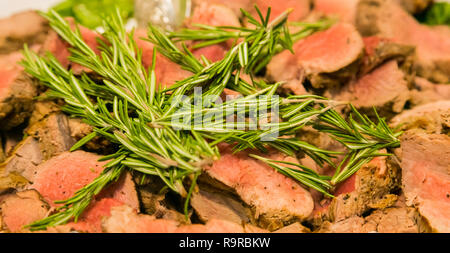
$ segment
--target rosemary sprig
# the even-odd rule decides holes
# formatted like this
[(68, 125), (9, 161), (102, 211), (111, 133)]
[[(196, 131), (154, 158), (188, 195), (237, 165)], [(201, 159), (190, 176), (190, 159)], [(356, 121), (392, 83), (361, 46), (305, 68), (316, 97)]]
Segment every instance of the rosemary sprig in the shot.
[(384, 119), (380, 117), (374, 107), (374, 110), (378, 123), (376, 124), (365, 115), (361, 115), (354, 106), (350, 105), (352, 112), (348, 122), (336, 111), (331, 110), (320, 116), (320, 123), (314, 126), (319, 131), (327, 133), (332, 137), (347, 147), (350, 151), (338, 167), (331, 181), (333, 185), (343, 181), (352, 175), (362, 166), (370, 161), (377, 156), (384, 156), (389, 154), (379, 154), (379, 150), (386, 148), (395, 148), (400, 146), (400, 142), (398, 138), (403, 132), (395, 132), (389, 127)]

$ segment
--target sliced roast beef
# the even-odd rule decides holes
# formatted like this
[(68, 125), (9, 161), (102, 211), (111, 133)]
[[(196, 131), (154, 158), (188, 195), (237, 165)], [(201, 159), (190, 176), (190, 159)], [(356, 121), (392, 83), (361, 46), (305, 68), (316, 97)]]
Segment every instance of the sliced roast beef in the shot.
[(7, 130), (17, 126), (25, 122), (30, 115), (33, 108), (33, 100), (37, 93), (36, 85), (33, 81), (16, 62), (21, 59), (20, 53), (12, 53), (12, 54), (4, 56), (0, 60), (0, 130)]
[(32, 136), (38, 140), (43, 157), (44, 160), (48, 160), (50, 158), (61, 153), (69, 150), (75, 143), (75, 139), (71, 137), (70, 129), (68, 120), (67, 116), (60, 112), (51, 114), (42, 120), (31, 126), (26, 129), (26, 133), (31, 136)]
[(177, 201), (173, 201), (173, 198), (170, 198), (169, 191), (167, 190), (162, 191), (165, 185), (163, 181), (158, 177), (154, 176), (142, 175), (135, 174), (134, 179), (137, 186), (137, 190), (139, 199), (141, 204), (141, 208), (142, 212), (146, 214), (151, 215), (159, 219), (173, 220), (182, 224), (190, 224), (190, 219), (186, 220), (185, 215), (178, 211), (180, 208)]
[[(54, 201), (68, 199), (78, 190), (92, 181), (99, 176), (103, 169), (104, 162), (98, 162), (100, 156), (90, 153), (82, 151), (76, 151), (74, 152), (66, 152), (54, 157), (38, 166), (36, 174), (33, 183), (30, 188), (38, 190), (49, 204), (55, 206)], [(138, 207), (137, 200), (136, 191), (134, 187), (134, 183), (129, 177), (124, 174), (125, 178), (120, 179), (118, 183), (111, 186), (114, 191), (110, 193), (108, 188), (96, 197), (101, 198), (104, 196), (115, 199), (134, 208)]]
[(379, 210), (377, 210), (369, 216), (365, 218), (366, 224), (372, 224), (376, 225), (376, 231), (380, 233), (412, 233), (425, 232), (421, 230), (420, 223), (418, 220), (420, 218), (414, 208), (402, 208), (395, 207)]
[(35, 11), (28, 11), (19, 13), (7, 18), (0, 20), (0, 54), (4, 54), (12, 52), (23, 49), (24, 42), (31, 46), (32, 45), (41, 43), (45, 40), (47, 33), (49, 29), (48, 22), (41, 16)]
[(300, 223), (299, 222), (295, 222), (295, 223), (289, 225), (282, 228), (278, 230), (274, 231), (274, 233), (307, 233), (311, 232), (310, 229), (309, 229), (305, 227)]
[(417, 58), (417, 71), (418, 75), (439, 83), (450, 83), (450, 28), (446, 27), (432, 27), (419, 24), (418, 22), (397, 4), (395, 2), (386, 0), (361, 0), (358, 8), (356, 25), (363, 36), (368, 36), (377, 35), (392, 39), (399, 43), (416, 46)]
[(238, 224), (247, 223), (251, 222), (248, 216), (250, 213), (248, 209), (244, 207), (241, 203), (235, 200), (231, 197), (225, 195), (218, 192), (203, 190), (205, 189), (200, 189), (198, 192), (193, 194), (191, 200), (191, 205), (202, 222), (207, 222), (214, 219), (225, 220), (233, 222)]
[(446, 135), (427, 134), (411, 130), (403, 135), (401, 141), (402, 155), (401, 159), (402, 173), (402, 183), (407, 205), (418, 207), (419, 212), (427, 221), (433, 232), (450, 232), (450, 218), (448, 214), (450, 213), (450, 137)]
[(225, 5), (226, 6), (232, 10), (237, 17), (241, 17), (242, 14), (240, 10), (241, 9), (248, 11), (250, 11), (253, 7), (254, 1), (256, 0), (193, 0), (194, 8), (206, 2), (208, 3)]
[(314, 88), (321, 88), (339, 85), (348, 81), (356, 74), (358, 61), (363, 54), (364, 43), (360, 35), (351, 24), (341, 23), (335, 25), (326, 31), (318, 32), (294, 44), (293, 48), (296, 54), (285, 51), (274, 57), (267, 67), (267, 74), (269, 79), (276, 81), (280, 81), (287, 82), (286, 86), (296, 94), (301, 94), (305, 92), (302, 82), (305, 77), (309, 80)]
[(34, 105), (34, 109), (29, 119), (28, 123), (29, 127), (41, 121), (53, 113), (56, 113), (61, 111), (61, 109), (59, 105), (53, 101), (47, 101), (41, 100), (43, 101), (36, 101)]
[(102, 227), (104, 232), (113, 233), (174, 233), (178, 226), (178, 224), (176, 221), (163, 219), (156, 219), (154, 216), (139, 214), (131, 208), (126, 206), (112, 208), (111, 212), (111, 216), (103, 220)]
[(382, 209), (394, 205), (398, 197), (392, 193), (397, 192), (400, 187), (400, 181), (399, 176), (400, 170), (397, 164), (393, 162), (391, 158), (381, 157), (377, 157), (360, 169), (355, 174), (339, 185), (337, 187), (334, 193), (335, 197), (330, 202), (326, 202), (317, 203), (315, 209), (313, 217), (313, 223), (318, 224), (328, 220), (334, 222), (340, 221), (356, 215), (359, 216), (371, 209)]
[[(363, 60), (363, 66), (362, 66), (359, 74), (362, 75), (368, 73), (380, 65), (390, 60), (396, 60), (400, 69), (408, 76), (413, 76), (413, 68), (415, 56), (415, 47), (408, 45), (400, 44), (395, 42), (390, 39), (380, 37), (376, 36), (372, 36), (368, 37), (363, 38), (365, 46), (365, 54)], [(406, 78), (408, 81), (412, 78)]]
[[(294, 181), (277, 172), (263, 163), (249, 157), (247, 152), (242, 152), (234, 154), (230, 146), (224, 146), (221, 150), (221, 158), (214, 162), (212, 166), (206, 169), (207, 174), (224, 185), (233, 189), (245, 203), (251, 206), (259, 225), (270, 230), (275, 230), (281, 227), (285, 224), (297, 220), (303, 220), (309, 216), (313, 208), (313, 201), (308, 191), (304, 189)], [(282, 159), (293, 160), (278, 154), (273, 154), (274, 158), (278, 160)]]
[(37, 167), (44, 159), (39, 143), (35, 138), (29, 136), (22, 140), (18, 145), (13, 152), (13, 154), (7, 159), (3, 165), (0, 165), (0, 167), (4, 166), (4, 174), (5, 176), (9, 174), (14, 173), (21, 175), (29, 181), (32, 181), (36, 173)]
[(40, 164), (37, 169), (37, 173), (30, 188), (38, 190), (44, 198), (50, 205), (54, 206), (54, 201), (68, 199), (78, 190), (92, 181), (101, 173), (103, 169), (102, 166), (106, 163), (97, 161), (100, 157), (94, 154), (81, 151), (74, 152), (66, 152), (52, 158), (44, 163)]
[[(98, 162), (99, 156), (94, 154), (81, 151), (76, 151), (71, 153), (67, 152), (54, 157), (38, 166), (37, 171), (32, 184), (29, 188), (37, 190), (42, 196), (45, 201), (52, 207), (59, 206), (53, 202), (59, 200), (64, 200), (72, 197), (75, 192), (94, 180), (102, 171), (105, 162)], [(110, 186), (95, 197), (84, 213), (81, 215), (78, 223), (70, 223), (64, 226), (72, 230), (88, 232), (101, 232), (101, 221), (104, 216), (109, 216), (111, 207), (126, 205), (135, 210), (139, 208), (139, 204), (134, 183), (131, 177), (128, 173), (124, 173), (118, 181)]]
[(314, 11), (324, 14), (331, 17), (336, 17), (342, 22), (355, 23), (357, 5), (360, 0), (314, 0)]
[(404, 131), (412, 129), (419, 129), (427, 133), (444, 134), (448, 133), (450, 126), (450, 101), (440, 101), (419, 106), (412, 109), (404, 112), (398, 115), (391, 120), (391, 127), (398, 127)]
[(24, 226), (41, 219), (46, 217), (49, 211), (49, 207), (47, 203), (43, 200), (37, 191), (33, 190), (26, 190), (28, 191), (19, 192), (11, 194), (3, 198), (0, 204), (0, 213), (2, 224), (2, 228), (8, 231), (13, 232), (19, 232), (23, 230)]
[(354, 216), (334, 223), (327, 222), (329, 221), (324, 222), (318, 232), (323, 233), (367, 233), (375, 230), (376, 227), (371, 224), (369, 225), (365, 225), (365, 221), (364, 218), (358, 216)]
[(410, 97), (407, 81), (404, 72), (399, 69), (397, 61), (389, 61), (365, 75), (353, 82), (351, 82), (342, 89), (341, 89), (337, 95), (332, 95), (336, 100), (345, 101), (349, 101), (357, 108), (368, 114), (373, 114), (373, 107), (376, 107), (381, 115), (388, 118), (392, 117), (394, 113), (398, 113), (402, 111), (406, 103)]
[(243, 225), (223, 220), (211, 220), (204, 225), (203, 224), (185, 225), (181, 225), (175, 221), (164, 219), (157, 219), (153, 216), (149, 215), (137, 214), (135, 210), (126, 206), (121, 206), (112, 208), (110, 217), (104, 218), (102, 226), (104, 232), (113, 233), (242, 233), (246, 232)]
[(437, 84), (430, 82), (424, 78), (416, 77), (414, 81), (414, 88), (411, 92), (411, 104), (415, 106), (429, 103), (444, 100), (450, 100), (450, 85), (446, 84)]
[(417, 220), (417, 216), (414, 208), (402, 208), (394, 207), (380, 210), (377, 210), (370, 215), (364, 218), (359, 216), (355, 216), (334, 223), (324, 222), (318, 232), (325, 233), (369, 233), (373, 232), (384, 233), (416, 233), (421, 232)]

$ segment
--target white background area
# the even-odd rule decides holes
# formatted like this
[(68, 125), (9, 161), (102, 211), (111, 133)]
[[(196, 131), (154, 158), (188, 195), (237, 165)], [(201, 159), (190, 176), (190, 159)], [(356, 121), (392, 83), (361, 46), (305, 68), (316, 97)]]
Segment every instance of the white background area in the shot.
[(61, 1), (62, 0), (0, 0), (0, 18), (6, 17), (11, 15), (11, 14), (25, 10), (33, 9), (42, 10), (46, 10), (50, 7)]
[[(0, 0), (0, 18), (6, 17), (11, 15), (11, 14), (25, 10), (34, 9), (42, 10), (46, 10), (50, 7), (61, 1), (62, 0)], [(450, 2), (450, 0), (435, 0), (438, 2)], [(282, 1), (284, 0), (280, 0), (278, 1)]]

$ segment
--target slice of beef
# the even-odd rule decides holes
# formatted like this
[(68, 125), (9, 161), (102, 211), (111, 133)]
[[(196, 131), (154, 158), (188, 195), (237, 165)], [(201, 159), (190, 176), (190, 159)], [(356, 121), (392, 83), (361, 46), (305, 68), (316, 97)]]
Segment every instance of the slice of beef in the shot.
[(378, 35), (383, 37), (392, 39), (399, 43), (416, 46), (417, 58), (417, 64), (416, 69), (419, 76), (426, 78), (439, 83), (450, 83), (450, 28), (446, 27), (432, 27), (419, 24), (418, 22), (397, 4), (395, 2), (386, 0), (361, 0), (358, 6), (356, 25), (363, 36), (367, 36)]
[(343, 220), (332, 223), (327, 221), (323, 223), (321, 227), (318, 231), (320, 233), (366, 233), (375, 231), (376, 227), (372, 224), (365, 224), (365, 222), (364, 218), (358, 216), (354, 216)]
[(233, 199), (233, 198), (217, 192), (201, 189), (192, 195), (191, 201), (191, 205), (195, 211), (197, 215), (202, 222), (207, 222), (214, 219), (225, 220), (233, 222), (238, 224), (247, 223), (251, 222), (249, 217), (248, 217), (250, 213), (248, 209), (243, 206), (240, 202)]
[[(256, 219), (259, 225), (270, 230), (275, 230), (293, 221), (299, 220), (303, 220), (309, 216), (313, 208), (313, 202), (311, 196), (308, 191), (304, 189), (294, 181), (277, 172), (263, 163), (249, 157), (247, 152), (242, 152), (234, 154), (230, 146), (225, 146), (221, 148), (221, 158), (213, 163), (211, 167), (205, 169), (209, 176), (235, 191), (243, 201), (252, 207)], [(292, 160), (279, 154), (272, 154), (271, 157), (277, 160), (283, 159)]]
[(103, 231), (110, 233), (245, 233), (255, 233), (253, 232), (261, 233), (266, 231), (252, 226), (239, 224), (224, 220), (213, 219), (204, 224), (182, 225), (173, 220), (161, 219), (156, 219), (155, 216), (139, 214), (131, 208), (126, 206), (120, 206), (111, 208), (111, 216), (104, 219), (102, 225)]
[(444, 100), (450, 100), (450, 85), (446, 84), (437, 84), (430, 82), (424, 78), (416, 77), (414, 80), (414, 88), (411, 92), (411, 104), (415, 106), (429, 103)]
[(420, 218), (414, 208), (400, 208), (394, 207), (381, 210), (377, 210), (369, 216), (365, 218), (366, 224), (372, 224), (376, 225), (376, 232), (381, 233), (414, 233), (423, 232), (420, 227), (420, 223), (418, 220)]
[(28, 123), (29, 127), (41, 121), (53, 113), (59, 112), (62, 110), (61, 109), (60, 105), (59, 105), (53, 101), (50, 101), (43, 100), (39, 101), (36, 101), (34, 105), (34, 109), (29, 119)]
[(113, 233), (174, 233), (178, 226), (178, 224), (176, 221), (163, 219), (156, 219), (154, 216), (139, 214), (131, 208), (126, 206), (119, 206), (111, 209), (111, 216), (103, 220), (102, 224), (102, 228), (104, 232)]
[[(111, 212), (112, 208), (119, 206), (123, 206), (125, 204), (117, 199), (109, 198), (103, 198), (99, 200), (92, 202), (86, 210), (82, 214), (77, 222), (71, 222), (63, 226), (72, 231), (94, 233), (102, 233), (102, 220), (110, 216), (111, 216)], [(134, 208), (128, 207), (134, 210)]]
[[(75, 192), (94, 180), (103, 170), (103, 166), (106, 162), (98, 162), (99, 157), (98, 155), (82, 151), (77, 151), (73, 152), (66, 152), (54, 157), (38, 166), (37, 171), (33, 183), (30, 188), (35, 189), (41, 193), (44, 198), (51, 206), (55, 206), (54, 201), (67, 199), (73, 196)], [(135, 209), (139, 206), (136, 194), (134, 183), (129, 176), (124, 173), (118, 182), (111, 185), (109, 189), (105, 189), (103, 192), (96, 196), (96, 199), (107, 198), (112, 198)]]
[(410, 110), (408, 110), (398, 115), (392, 119), (390, 125), (393, 127), (397, 127), (404, 131), (414, 129), (419, 129), (427, 133), (444, 134), (448, 133), (450, 126), (450, 101), (440, 101), (419, 106), (416, 107)]
[(175, 233), (243, 233), (245, 232), (243, 224), (239, 224), (224, 220), (217, 220), (215, 219), (210, 221), (204, 225), (196, 224), (192, 225), (180, 226), (177, 230), (176, 228)]
[(232, 10), (236, 16), (240, 18), (242, 16), (242, 12), (239, 10), (242, 9), (250, 12), (253, 7), (254, 3), (255, 0), (193, 0), (193, 4), (194, 8), (206, 2), (206, 3), (217, 4), (225, 5), (226, 6)]
[(123, 204), (125, 204), (130, 207), (136, 210), (139, 210), (140, 206), (136, 188), (135, 184), (132, 177), (131, 173), (125, 172), (118, 180), (118, 181), (108, 187), (101, 192), (96, 198), (99, 199), (108, 198), (116, 200)]
[(36, 83), (25, 73), (21, 67), (15, 63), (22, 58), (16, 53), (9, 55), (3, 56), (0, 62), (0, 130), (8, 130), (17, 126), (25, 122), (30, 115), (33, 109), (33, 100), (37, 93)]
[(314, 0), (314, 11), (324, 14), (331, 17), (336, 17), (342, 22), (355, 23), (357, 5), (360, 0)]
[(389, 61), (355, 81), (350, 83), (342, 89), (336, 95), (332, 95), (335, 100), (348, 101), (352, 103), (355, 107), (368, 114), (373, 115), (373, 107), (376, 107), (379, 113), (385, 117), (389, 118), (402, 111), (410, 96), (407, 81), (404, 72), (399, 69), (397, 61)]
[[(105, 162), (98, 162), (100, 156), (82, 151), (76, 151), (71, 153), (66, 152), (54, 157), (38, 166), (33, 184), (29, 188), (34, 189), (40, 192), (46, 202), (52, 207), (59, 206), (53, 202), (59, 200), (64, 200), (72, 197), (74, 193), (95, 179), (102, 172)], [(79, 222), (75, 223), (71, 223), (64, 225), (72, 230), (87, 232), (101, 232), (101, 221), (105, 216), (109, 216), (112, 207), (126, 205), (133, 210), (140, 208), (134, 183), (128, 172), (122, 175), (119, 180), (111, 185), (96, 196), (80, 218)]]
[[(364, 37), (363, 39), (365, 46), (365, 54), (363, 60), (363, 65), (361, 69), (359, 74), (362, 75), (366, 74), (373, 70), (373, 69), (390, 60), (396, 60), (400, 68), (403, 72), (409, 76), (413, 76), (413, 68), (415, 57), (415, 47), (408, 45), (401, 44), (397, 43), (390, 39), (376, 36), (371, 36), (369, 37)], [(405, 78), (409, 81), (411, 81), (411, 78)]]
[(68, 119), (66, 115), (60, 112), (51, 114), (42, 120), (32, 125), (26, 129), (26, 134), (32, 136), (38, 140), (43, 157), (44, 160), (47, 160), (52, 157), (61, 153), (69, 150), (75, 143), (75, 139), (71, 137), (70, 129)]
[(450, 213), (450, 137), (446, 135), (427, 134), (411, 130), (407, 132), (402, 136), (401, 141), (402, 155), (401, 159), (402, 173), (402, 183), (407, 205), (418, 207), (419, 212), (427, 221), (433, 232), (450, 232), (450, 218), (448, 214)]
[(41, 16), (35, 11), (24, 11), (16, 14), (10, 17), (6, 18), (0, 20), (0, 54), (4, 54), (23, 49), (24, 42), (25, 43), (31, 46), (31, 45), (38, 44), (42, 43), (45, 39), (49, 29), (48, 22)]
[(294, 222), (296, 223), (291, 224), (273, 232), (274, 233), (307, 233), (311, 232), (310, 229), (309, 229), (305, 227), (300, 223), (298, 222)]
[(380, 233), (415, 233), (422, 232), (419, 227), (417, 213), (414, 208), (405, 208), (394, 207), (390, 208), (384, 209), (374, 211), (372, 214), (366, 217), (355, 216), (334, 223), (324, 222), (321, 227), (317, 232), (324, 233), (371, 233), (375, 232)]
[(2, 228), (8, 231), (13, 232), (18, 232), (23, 231), (23, 227), (33, 222), (41, 219), (46, 217), (49, 211), (49, 207), (47, 203), (43, 200), (38, 192), (34, 190), (29, 190), (10, 194), (3, 198), (0, 204), (0, 214), (2, 222)]
[(26, 131), (27, 137), (19, 143), (5, 163), (5, 173), (16, 173), (21, 175), (31, 182), (33, 182), (37, 167), (40, 163), (49, 159), (52, 157), (68, 150), (75, 144), (75, 140), (71, 137), (67, 116), (61, 113), (53, 113), (40, 121), (27, 128)]
[(394, 194), (400, 187), (400, 181), (399, 177), (400, 169), (396, 163), (390, 158), (382, 157), (377, 157), (357, 171), (358, 172), (336, 187), (334, 194), (336, 197), (330, 201), (324, 201), (316, 204), (315, 210), (312, 219), (315, 225), (320, 224), (324, 221), (338, 222), (353, 216), (359, 216), (372, 209), (382, 209), (394, 205), (398, 197)]
[(393, 0), (396, 2), (401, 6), (408, 12), (412, 14), (418, 14), (422, 12), (427, 9), (430, 5), (432, 5), (434, 1), (432, 0)]
[(4, 174), (5, 176), (12, 173), (15, 173), (22, 176), (28, 180), (28, 181), (32, 181), (36, 173), (37, 167), (44, 159), (43, 155), (40, 148), (39, 143), (35, 138), (29, 136), (22, 140), (18, 145), (13, 152), (13, 154), (6, 160), (4, 164), (0, 166), (4, 168)]
[(28, 181), (22, 176), (16, 173), (10, 173), (6, 175), (4, 175), (4, 167), (3, 169), (1, 164), (0, 166), (0, 194), (2, 194), (11, 190), (12, 189), (22, 189), (27, 185)]
[(221, 4), (215, 4), (208, 1), (204, 1), (198, 5), (194, 8), (192, 16), (186, 21), (187, 26), (191, 27), (196, 24), (201, 24), (213, 26), (235, 26), (239, 27), (240, 23), (238, 18), (229, 7), (225, 3)]
[(144, 213), (155, 216), (156, 218), (176, 221), (180, 223), (189, 223), (191, 220), (186, 220), (185, 216), (181, 213), (177, 211), (170, 207), (170, 205), (166, 202), (168, 202), (165, 194), (158, 194), (147, 191), (139, 187), (139, 193), (140, 201), (144, 209)]
[(287, 82), (286, 86), (296, 94), (306, 93), (302, 84), (305, 77), (309, 80), (314, 88), (321, 88), (333, 86), (337, 86), (348, 81), (356, 74), (358, 62), (363, 54), (364, 42), (352, 24), (340, 23), (325, 31), (318, 32), (294, 44), (293, 47), (295, 54), (285, 51), (274, 57), (267, 67), (267, 75), (270, 80)]
[(82, 151), (76, 151), (74, 152), (66, 152), (54, 157), (38, 166), (37, 173), (34, 178), (33, 183), (30, 188), (38, 190), (44, 198), (50, 205), (55, 206), (54, 201), (67, 199), (73, 196), (74, 193), (81, 188), (91, 182), (102, 172), (105, 162), (98, 162), (99, 156), (95, 154), (89, 153)]

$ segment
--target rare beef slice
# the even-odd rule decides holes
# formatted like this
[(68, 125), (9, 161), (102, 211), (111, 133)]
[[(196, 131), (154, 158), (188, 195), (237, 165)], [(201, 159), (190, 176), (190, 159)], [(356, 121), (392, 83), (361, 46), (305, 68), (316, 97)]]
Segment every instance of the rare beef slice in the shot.
[(210, 220), (217, 219), (230, 221), (238, 224), (247, 223), (251, 223), (251, 214), (250, 210), (241, 203), (230, 196), (229, 196), (219, 191), (210, 190), (203, 187), (199, 191), (193, 194), (191, 200), (191, 205), (195, 211), (200, 220), (204, 222), (208, 222)]
[(360, 59), (363, 55), (364, 44), (362, 38), (353, 25), (345, 23), (339, 23), (324, 31), (318, 32), (294, 44), (293, 47), (295, 54), (285, 51), (275, 56), (267, 67), (267, 74), (269, 79), (276, 81), (281, 81), (286, 82), (286, 88), (291, 90), (294, 94), (303, 94), (306, 92), (302, 84), (303, 81), (306, 77), (311, 83), (314, 88), (321, 88), (337, 86), (353, 78), (359, 68), (357, 66)]
[(411, 104), (414, 106), (430, 103), (438, 101), (450, 100), (450, 85), (446, 84), (439, 84), (433, 83), (424, 78), (416, 77), (414, 80), (414, 85), (411, 91)]
[(23, 49), (24, 42), (30, 46), (43, 43), (49, 30), (49, 26), (47, 21), (35, 11), (24, 11), (16, 14), (10, 17), (6, 18), (0, 20), (0, 54), (5, 54)]
[(26, 131), (27, 136), (16, 146), (7, 159), (0, 167), (3, 167), (5, 175), (12, 173), (17, 173), (25, 178), (32, 183), (36, 174), (38, 165), (54, 156), (55, 156), (69, 150), (75, 143), (75, 139), (71, 137), (67, 116), (59, 112), (60, 113), (53, 113), (27, 128)]
[(420, 214), (427, 222), (433, 232), (439, 232), (446, 233), (450, 232), (450, 136), (439, 134), (428, 134), (421, 132), (412, 130), (405, 133), (401, 139), (401, 149), (402, 185), (405, 196), (407, 205), (417, 207)]
[(334, 194), (336, 196), (330, 202), (325, 200), (316, 204), (314, 213), (311, 217), (314, 225), (320, 224), (324, 221), (337, 222), (355, 216), (359, 216), (372, 209), (382, 209), (393, 205), (398, 197), (394, 194), (400, 187), (400, 178), (399, 180), (400, 171), (399, 166), (390, 158), (382, 157), (377, 157), (357, 171), (358, 172), (336, 187)]
[(399, 69), (398, 64), (394, 59), (380, 66), (369, 73), (364, 75), (358, 79), (351, 82), (339, 90), (337, 94), (331, 95), (335, 100), (351, 102), (356, 108), (361, 109), (364, 113), (373, 114), (373, 107), (376, 107), (381, 115), (391, 118), (393, 115), (402, 111), (406, 103), (410, 98), (408, 83), (405, 73)]
[[(277, 172), (263, 163), (252, 158), (250, 158), (246, 152), (242, 152), (234, 154), (229, 146), (224, 146), (221, 150), (221, 158), (213, 163), (211, 167), (205, 169), (207, 174), (212, 178), (218, 181), (225, 186), (230, 188), (248, 205), (252, 208), (256, 220), (259, 225), (270, 230), (275, 230), (295, 221), (301, 221), (307, 218), (312, 212), (314, 205), (312, 198), (309, 192), (293, 180)], [(290, 159), (280, 155), (273, 154), (275, 159)]]
[(422, 77), (426, 78), (438, 83), (446, 83), (450, 82), (450, 28), (446, 27), (432, 27), (420, 24), (394, 1), (382, 0), (361, 0), (358, 6), (356, 25), (363, 36), (370, 36), (375, 35), (391, 39), (402, 44), (412, 45), (416, 47), (417, 60), (416, 65), (417, 74)]
[(36, 83), (24, 71), (17, 63), (21, 58), (20, 53), (14, 53), (6, 56), (1, 56), (0, 61), (0, 130), (9, 130), (25, 122), (31, 114), (33, 107), (33, 100), (37, 93)]
[(42, 198), (38, 192), (34, 190), (29, 190), (10, 194), (4, 197), (0, 201), (0, 211), (1, 229), (11, 232), (18, 232), (23, 231), (25, 226), (33, 222), (41, 219), (46, 217), (49, 212), (50, 207)]
[(248, 225), (239, 224), (224, 220), (213, 219), (204, 224), (183, 225), (173, 220), (163, 219), (158, 219), (150, 215), (139, 214), (131, 208), (126, 206), (120, 206), (111, 208), (111, 216), (105, 218), (102, 223), (102, 228), (104, 232), (113, 233), (256, 233), (267, 232), (267, 231)]
[(384, 233), (416, 233), (421, 232), (418, 217), (414, 208), (400, 207), (394, 207), (390, 208), (377, 210), (370, 215), (366, 217), (355, 216), (333, 223), (327, 221), (323, 223), (317, 232), (326, 233), (369, 233), (373, 232)]
[[(103, 166), (106, 162), (98, 162), (100, 156), (90, 153), (82, 151), (73, 152), (66, 152), (54, 157), (38, 166), (33, 184), (28, 188), (37, 190), (51, 207), (58, 207), (54, 202), (58, 200), (64, 200), (71, 197), (80, 189), (94, 180), (103, 170)], [(96, 196), (86, 210), (80, 217), (79, 222), (75, 223), (70, 223), (65, 226), (73, 230), (88, 232), (101, 232), (101, 220), (105, 217), (110, 215), (110, 211), (112, 207), (125, 205), (134, 210), (139, 209), (139, 203), (134, 183), (131, 177), (128, 173), (124, 173), (117, 182), (113, 183)]]
[(377, 67), (388, 61), (392, 60), (396, 61), (399, 67), (406, 75), (411, 77), (406, 78), (408, 82), (411, 82), (414, 75), (415, 48), (414, 46), (397, 43), (390, 39), (377, 36), (370, 36), (368, 37), (364, 37), (363, 39), (365, 47), (365, 54), (363, 60), (363, 65), (359, 71), (359, 75), (363, 75), (368, 73)]
[(441, 100), (443, 101), (439, 101), (418, 106), (404, 112), (398, 115), (391, 120), (390, 125), (404, 131), (411, 130), (419, 130), (431, 134), (448, 134), (450, 127), (450, 101), (446, 100)]

